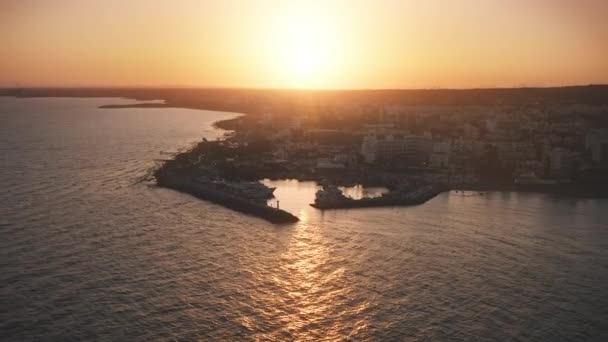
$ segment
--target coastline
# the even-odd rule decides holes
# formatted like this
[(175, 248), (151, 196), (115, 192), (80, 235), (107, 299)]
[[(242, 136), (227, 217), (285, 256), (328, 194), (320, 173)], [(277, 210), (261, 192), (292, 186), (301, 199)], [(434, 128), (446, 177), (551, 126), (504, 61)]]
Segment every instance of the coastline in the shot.
[[(177, 105), (169, 103), (155, 103), (145, 102), (143, 103), (119, 104), (108, 104), (99, 106), (98, 108), (105, 109), (112, 109), (145, 108), (177, 108), (197, 110), (202, 110), (226, 112), (239, 114), (237, 117), (223, 120), (220, 120), (213, 123), (213, 127), (225, 130), (235, 130), (246, 118), (251, 113), (243, 113), (230, 110), (225, 110), (215, 109), (204, 106), (189, 106)], [(139, 101), (138, 99), (129, 99)]]
[(570, 183), (566, 184), (546, 185), (539, 185), (529, 184), (531, 185), (515, 184), (494, 185), (486, 184), (463, 184), (451, 185), (448, 191), (468, 191), (491, 192), (508, 192), (531, 193), (537, 193), (551, 195), (557, 197), (584, 199), (608, 199), (608, 186), (599, 186), (595, 184), (585, 184)]
[[(552, 185), (493, 184), (452, 184), (421, 201), (387, 201), (354, 200), (348, 203), (334, 207), (318, 208), (319, 209), (334, 209), (372, 207), (420, 205), (433, 198), (442, 192), (454, 190), (494, 192), (528, 192), (541, 193), (561, 197), (602, 199), (600, 198), (608, 198), (608, 187), (589, 184), (564, 183)], [(156, 177), (156, 182), (158, 186), (172, 189), (193, 195), (204, 200), (219, 204), (231, 209), (263, 218), (273, 223), (290, 223), (297, 222), (298, 218), (290, 213), (267, 206), (259, 205), (237, 197), (214, 191), (198, 184), (188, 175), (173, 174), (169, 176)], [(233, 107), (227, 106), (188, 105), (168, 103), (166, 99), (164, 103), (149, 103), (110, 104), (98, 106), (101, 108), (109, 109), (132, 108), (185, 108), (199, 110), (212, 110), (237, 113), (241, 115), (236, 117), (214, 122), (213, 127), (229, 131), (236, 131), (243, 127), (247, 120), (252, 120), (254, 110), (235, 112)], [(323, 175), (312, 175), (302, 174), (294, 176), (297, 181), (312, 180), (318, 182), (323, 179)], [(264, 178), (275, 179), (283, 179), (278, 171), (273, 174), (263, 176)], [(144, 99), (130, 98), (139, 101), (148, 101), (152, 99)], [(167, 166), (166, 161), (161, 167)], [(182, 154), (187, 154), (193, 151), (189, 151)], [(354, 182), (358, 184), (365, 182)]]

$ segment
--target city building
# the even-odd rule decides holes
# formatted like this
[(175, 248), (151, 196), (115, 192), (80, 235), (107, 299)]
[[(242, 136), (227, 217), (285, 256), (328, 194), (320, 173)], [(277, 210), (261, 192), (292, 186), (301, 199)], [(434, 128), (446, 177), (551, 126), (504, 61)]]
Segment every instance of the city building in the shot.
[(586, 134), (585, 141), (585, 147), (590, 153), (592, 162), (598, 164), (608, 164), (608, 129), (593, 129)]
[(431, 145), (431, 141), (428, 137), (408, 134), (408, 132), (388, 129), (370, 129), (363, 138), (361, 153), (366, 163), (373, 163), (380, 160), (387, 161), (396, 158), (413, 166), (420, 166), (427, 163)]

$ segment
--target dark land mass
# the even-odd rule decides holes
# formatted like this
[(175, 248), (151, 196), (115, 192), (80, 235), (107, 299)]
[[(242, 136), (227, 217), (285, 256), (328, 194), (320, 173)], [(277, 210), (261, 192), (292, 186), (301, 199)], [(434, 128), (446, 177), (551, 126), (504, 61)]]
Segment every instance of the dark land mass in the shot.
[[(115, 97), (131, 99), (138, 101), (164, 101), (164, 103), (140, 103), (125, 105), (105, 105), (104, 108), (185, 108), (234, 112), (253, 115), (265, 113), (269, 111), (288, 113), (292, 115), (307, 111), (320, 112), (336, 103), (347, 103), (364, 107), (382, 106), (388, 103), (401, 105), (470, 106), (496, 105), (505, 106), (539, 106), (569, 104), (608, 105), (608, 85), (588, 85), (542, 88), (499, 88), (477, 89), (411, 89), (351, 90), (297, 90), (218, 88), (123, 88), (119, 87), (93, 88), (0, 88), (0, 96), (31, 97)], [(222, 122), (218, 122), (216, 126), (225, 129), (234, 129), (248, 120), (242, 117)]]
[[(182, 108), (210, 110), (241, 113), (255, 116), (271, 111), (286, 116), (291, 116), (305, 112), (317, 112), (321, 113), (337, 103), (347, 103), (353, 106), (359, 106), (371, 112), (370, 107), (376, 107), (388, 104), (434, 106), (535, 106), (539, 107), (572, 104), (595, 105), (608, 105), (608, 85), (587, 85), (583, 86), (548, 87), (544, 88), (499, 88), (477, 89), (410, 89), (350, 90), (292, 90), (270, 89), (208, 88), (130, 88), (124, 87), (70, 88), (0, 88), (0, 96), (31, 97), (115, 97), (131, 99), (138, 101), (164, 101), (164, 103), (137, 103), (125, 105), (104, 105), (103, 108)], [(233, 130), (247, 124), (251, 119), (242, 117), (218, 122), (216, 126), (223, 129)], [(608, 125), (608, 117), (600, 125)]]
[(218, 204), (233, 210), (262, 218), (272, 223), (279, 224), (287, 224), (299, 221), (297, 217), (286, 211), (266, 205), (266, 203), (262, 203), (250, 200), (238, 194), (230, 193), (218, 188), (213, 183), (197, 181), (193, 173), (166, 165), (155, 172), (155, 176), (158, 186), (164, 187), (186, 193), (201, 199)]
[[(119, 97), (145, 102), (122, 105), (108, 104), (102, 108), (185, 108), (240, 113), (244, 115), (214, 123), (216, 127), (229, 131), (225, 137), (215, 142), (203, 141), (190, 150), (179, 154), (159, 167), (154, 174), (158, 185), (178, 190), (276, 223), (295, 222), (297, 217), (252, 198), (249, 190), (240, 190), (241, 184), (266, 178), (312, 180), (328, 185), (319, 198), (330, 198), (324, 202), (315, 202), (318, 208), (340, 208), (422, 203), (441, 191), (449, 190), (541, 192), (558, 196), (608, 198), (608, 84), (546, 88), (395, 90), (283, 90), (261, 89), (117, 88), (0, 88), (0, 96), (31, 97)], [(385, 198), (356, 200), (333, 198), (335, 187), (355, 184), (386, 187), (393, 193)]]
[(480, 89), (432, 89), (410, 90), (395, 89), (377, 90), (290, 90), (256, 89), (206, 88), (38, 88), (0, 88), (0, 96), (35, 97), (120, 97), (134, 99), (139, 101), (164, 100), (167, 106), (251, 113), (263, 111), (259, 106), (264, 106), (268, 102), (292, 101), (294, 105), (300, 102), (312, 102), (316, 104), (337, 100), (371, 104), (378, 103), (400, 103), (408, 105), (503, 105), (558, 104), (590, 104), (597, 105), (608, 104), (608, 85), (590, 85), (544, 88), (502, 88)]

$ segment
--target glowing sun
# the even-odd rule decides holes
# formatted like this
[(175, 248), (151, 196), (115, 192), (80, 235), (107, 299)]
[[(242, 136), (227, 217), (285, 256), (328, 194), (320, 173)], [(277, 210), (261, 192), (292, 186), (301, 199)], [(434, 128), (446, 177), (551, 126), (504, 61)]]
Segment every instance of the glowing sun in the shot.
[(282, 24), (278, 25), (279, 30), (275, 48), (277, 67), (281, 69), (283, 76), (290, 85), (297, 87), (322, 87), (328, 80), (331, 73), (337, 62), (336, 48), (334, 31), (330, 25), (317, 16), (301, 14), (284, 18)]

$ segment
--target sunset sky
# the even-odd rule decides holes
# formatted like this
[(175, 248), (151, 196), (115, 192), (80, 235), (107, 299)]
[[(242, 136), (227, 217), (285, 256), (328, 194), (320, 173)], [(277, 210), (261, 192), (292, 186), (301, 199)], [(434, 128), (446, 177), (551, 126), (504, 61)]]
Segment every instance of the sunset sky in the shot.
[(0, 86), (171, 86), (295, 88), (460, 88), (506, 86), (539, 86), (608, 83), (608, 0), (331, 0), (317, 1), (257, 0), (1, 0), (0, 8)]

